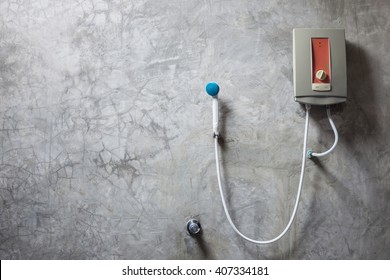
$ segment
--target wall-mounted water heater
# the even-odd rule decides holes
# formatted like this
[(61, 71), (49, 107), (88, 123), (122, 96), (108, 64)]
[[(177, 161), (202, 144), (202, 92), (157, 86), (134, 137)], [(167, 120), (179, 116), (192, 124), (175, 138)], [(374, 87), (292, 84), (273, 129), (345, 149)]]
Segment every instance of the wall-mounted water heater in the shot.
[(346, 51), (345, 44), (345, 33), (344, 29), (313, 29), (299, 28), (293, 30), (293, 61), (294, 83), (294, 97), (295, 101), (306, 104), (317, 105), (328, 105), (345, 102), (347, 97)]
[[(293, 29), (293, 60), (294, 82), (294, 97), (295, 101), (305, 104), (306, 111), (305, 126), (303, 142), (302, 161), (301, 170), (296, 199), (289, 221), (283, 231), (274, 238), (266, 240), (258, 240), (250, 238), (243, 234), (235, 225), (229, 212), (222, 185), (218, 147), (219, 146), (218, 139), (221, 137), (218, 129), (219, 118), (218, 113), (218, 94), (220, 89), (217, 83), (213, 82), (208, 83), (206, 87), (206, 91), (212, 98), (213, 120), (213, 134), (215, 146), (215, 153), (216, 169), (218, 185), (224, 210), (228, 221), (235, 232), (240, 236), (246, 240), (258, 244), (270, 244), (282, 238), (290, 228), (294, 220), (298, 207), (304, 179), (306, 158), (313, 158), (325, 156), (331, 153), (335, 148), (338, 142), (338, 133), (335, 125), (331, 117), (330, 105), (340, 103), (346, 101), (347, 93), (346, 57), (345, 42), (345, 33), (343, 29)], [(331, 148), (324, 152), (318, 153), (307, 149), (308, 130), (311, 105), (326, 105), (326, 109), (328, 118), (335, 135), (335, 141)], [(198, 229), (196, 225), (193, 228)]]

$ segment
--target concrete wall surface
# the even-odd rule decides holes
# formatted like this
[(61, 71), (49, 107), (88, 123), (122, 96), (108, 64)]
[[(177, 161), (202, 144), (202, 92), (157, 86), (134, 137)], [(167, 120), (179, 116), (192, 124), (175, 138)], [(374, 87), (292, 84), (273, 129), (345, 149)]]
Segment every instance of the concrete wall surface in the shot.
[[(151, 0), (129, 1), (76, 0), (0, 1), (0, 259), (390, 259), (390, 19), (390, 0), (293, 1)], [(300, 205), (291, 230), (279, 242), (263, 247), (245, 241), (232, 231), (224, 214), (217, 184), (211, 122), (211, 98), (205, 94), (205, 84), (212, 79), (220, 84), (221, 148), (222, 180), (232, 218), (241, 231), (252, 238), (265, 239), (276, 236), (287, 224), (294, 205), (300, 172), (304, 124), (304, 107), (293, 101), (292, 28), (346, 28), (348, 79), (348, 102), (331, 108), (340, 136), (339, 144), (331, 155), (308, 162)], [(323, 107), (313, 107), (310, 122), (308, 147), (322, 152), (332, 145), (334, 137)], [(191, 238), (185, 229), (186, 221), (192, 217), (198, 218), (204, 229), (200, 239)]]

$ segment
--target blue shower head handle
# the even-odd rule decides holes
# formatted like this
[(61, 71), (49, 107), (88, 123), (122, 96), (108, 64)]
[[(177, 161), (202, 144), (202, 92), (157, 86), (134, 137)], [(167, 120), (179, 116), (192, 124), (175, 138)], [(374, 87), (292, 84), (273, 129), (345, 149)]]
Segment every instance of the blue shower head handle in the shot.
[(219, 89), (220, 89), (217, 83), (213, 82), (209, 82), (206, 86), (206, 93), (213, 97), (212, 100), (213, 120), (213, 127), (214, 137), (218, 137), (219, 135), (218, 127), (219, 123), (218, 116), (218, 97)]

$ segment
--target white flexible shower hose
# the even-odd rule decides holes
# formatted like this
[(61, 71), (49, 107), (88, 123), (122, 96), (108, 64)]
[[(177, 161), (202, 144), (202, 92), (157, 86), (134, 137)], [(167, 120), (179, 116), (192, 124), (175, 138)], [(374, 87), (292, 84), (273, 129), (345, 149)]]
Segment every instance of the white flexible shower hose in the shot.
[(328, 105), (327, 107), (327, 114), (329, 122), (333, 130), (335, 136), (335, 140), (334, 143), (330, 149), (326, 151), (321, 153), (317, 153), (311, 152), (310, 155), (314, 157), (321, 157), (326, 155), (333, 151), (336, 146), (337, 145), (339, 136), (338, 137), (338, 132), (334, 123), (331, 117), (330, 107)]
[(218, 184), (224, 210), (227, 218), (231, 226), (236, 233), (248, 241), (258, 244), (269, 244), (274, 242), (278, 240), (284, 236), (291, 226), (296, 214), (298, 207), (303, 184), (305, 167), (306, 157), (306, 153), (308, 133), (309, 121), (310, 109), (310, 105), (306, 105), (306, 118), (304, 135), (303, 150), (301, 171), (298, 188), (297, 195), (294, 208), (292, 214), (288, 223), (284, 230), (276, 237), (272, 239), (268, 240), (255, 240), (248, 237), (241, 233), (237, 228), (233, 222), (228, 211), (223, 192), (222, 184), (221, 180), (219, 159), (218, 150), (218, 136), (215, 136), (215, 153), (216, 165)]

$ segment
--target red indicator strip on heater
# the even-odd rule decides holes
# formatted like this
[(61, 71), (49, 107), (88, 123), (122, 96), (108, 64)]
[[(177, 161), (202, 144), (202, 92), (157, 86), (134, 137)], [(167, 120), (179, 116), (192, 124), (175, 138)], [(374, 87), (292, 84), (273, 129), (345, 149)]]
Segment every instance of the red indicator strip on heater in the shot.
[(312, 52), (312, 90), (319, 91), (329, 91), (330, 89), (331, 78), (330, 55), (330, 47), (328, 38), (311, 38)]

